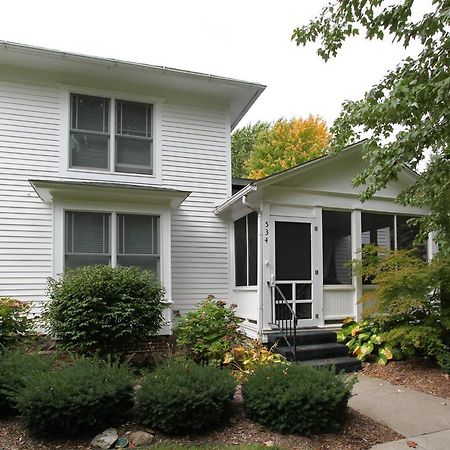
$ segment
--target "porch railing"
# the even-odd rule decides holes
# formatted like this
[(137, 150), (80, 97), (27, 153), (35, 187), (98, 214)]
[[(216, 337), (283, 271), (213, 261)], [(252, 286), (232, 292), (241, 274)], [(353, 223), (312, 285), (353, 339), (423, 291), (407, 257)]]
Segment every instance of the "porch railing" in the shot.
[[(297, 347), (296, 343), (297, 337), (297, 325), (298, 319), (296, 313), (293, 308), (291, 303), (287, 299), (279, 287), (275, 284), (271, 285), (268, 281), (268, 284), (271, 288), (271, 296), (272, 304), (274, 307), (274, 311), (273, 324), (276, 325), (281, 332), (284, 339), (291, 353), (292, 353), (293, 361), (297, 361)], [(277, 311), (277, 306), (279, 306), (280, 311)]]

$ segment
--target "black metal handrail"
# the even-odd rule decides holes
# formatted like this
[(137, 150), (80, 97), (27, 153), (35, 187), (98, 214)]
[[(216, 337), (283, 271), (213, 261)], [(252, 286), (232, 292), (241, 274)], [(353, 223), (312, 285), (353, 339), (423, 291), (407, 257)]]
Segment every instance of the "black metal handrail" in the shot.
[[(280, 288), (275, 283), (271, 287), (271, 293), (272, 303), (274, 306), (274, 323), (280, 330), (287, 345), (293, 356), (293, 361), (297, 361), (297, 347), (296, 343), (297, 337), (297, 326), (298, 318), (290, 303), (286, 298)], [(277, 320), (276, 307), (278, 305), (283, 305), (288, 308), (288, 312), (286, 315), (283, 310)], [(275, 291), (279, 294), (280, 299), (275, 295)], [(270, 283), (268, 283), (269, 287)]]

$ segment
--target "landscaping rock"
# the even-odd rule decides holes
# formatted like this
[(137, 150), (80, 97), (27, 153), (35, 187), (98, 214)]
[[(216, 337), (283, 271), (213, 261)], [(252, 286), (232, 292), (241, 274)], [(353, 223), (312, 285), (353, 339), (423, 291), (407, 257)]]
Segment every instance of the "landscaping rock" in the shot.
[(110, 428), (94, 437), (95, 438), (91, 441), (91, 445), (95, 448), (107, 449), (111, 448), (118, 439), (118, 435), (117, 430), (113, 428)]
[(148, 445), (152, 444), (155, 440), (155, 436), (153, 434), (143, 431), (135, 431), (130, 434), (129, 439), (130, 443), (136, 447)]

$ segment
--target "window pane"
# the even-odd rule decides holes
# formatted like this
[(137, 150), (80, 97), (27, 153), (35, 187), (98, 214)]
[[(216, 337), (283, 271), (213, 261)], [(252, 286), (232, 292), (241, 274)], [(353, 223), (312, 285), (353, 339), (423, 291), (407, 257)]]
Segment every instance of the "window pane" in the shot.
[(248, 261), (249, 281), (249, 285), (253, 286), (257, 285), (257, 213), (253, 212), (247, 216), (248, 226)]
[(71, 125), (73, 129), (94, 131), (101, 132), (108, 132), (109, 100), (101, 97), (95, 97), (82, 95), (72, 94), (71, 109)]
[(73, 268), (91, 265), (99, 265), (97, 264), (106, 265), (110, 265), (110, 256), (92, 255), (73, 255), (65, 254), (65, 268)]
[(311, 280), (311, 227), (309, 223), (286, 222), (275, 222), (275, 229), (276, 261), (276, 280)]
[(296, 284), (296, 299), (299, 300), (307, 300), (312, 299), (312, 291), (311, 287), (312, 287), (311, 283), (306, 283), (308, 284)]
[(70, 150), (71, 158), (70, 167), (84, 167), (91, 168), (108, 169), (109, 163), (108, 151), (109, 143), (109, 137), (105, 135), (89, 134), (71, 131), (70, 140)]
[(415, 218), (412, 216), (405, 216), (397, 215), (397, 249), (411, 249), (416, 247), (419, 255), (422, 259), (426, 260), (427, 256), (427, 252), (425, 244), (418, 245), (418, 246), (414, 244), (414, 240), (419, 232), (419, 226), (414, 224), (408, 223), (409, 220)]
[(311, 319), (312, 317), (312, 303), (297, 303), (296, 306), (296, 312), (295, 310), (298, 319)]
[(277, 288), (275, 288), (275, 299), (278, 300), (292, 300), (292, 284), (276, 284)]
[(129, 255), (118, 255), (117, 260), (118, 265), (123, 266), (134, 266), (139, 267), (145, 270), (149, 270), (155, 273), (159, 273), (158, 263), (159, 261), (159, 257), (136, 255), (131, 256)]
[(159, 255), (159, 242), (158, 217), (143, 215), (128, 215), (118, 214), (118, 254), (153, 255)]
[(235, 266), (235, 282), (236, 286), (247, 286), (247, 259), (246, 224), (246, 218), (245, 216), (234, 222)]
[(152, 159), (151, 155), (152, 151), (152, 143), (150, 140), (128, 137), (116, 136), (116, 171), (122, 172), (145, 173), (152, 174)]
[(121, 101), (117, 101), (117, 134), (147, 137), (151, 137), (151, 114), (152, 110), (150, 105), (141, 103)]
[(110, 264), (110, 215), (103, 213), (79, 212), (66, 212), (65, 217), (65, 267), (76, 267), (95, 264)]
[(349, 266), (347, 265), (351, 259), (351, 212), (329, 211), (323, 210), (322, 215), (323, 241), (323, 281), (325, 285), (345, 284), (350, 286), (351, 282), (351, 271)]
[(368, 213), (362, 212), (362, 245), (372, 244), (389, 249), (394, 249), (394, 215), (388, 215)]

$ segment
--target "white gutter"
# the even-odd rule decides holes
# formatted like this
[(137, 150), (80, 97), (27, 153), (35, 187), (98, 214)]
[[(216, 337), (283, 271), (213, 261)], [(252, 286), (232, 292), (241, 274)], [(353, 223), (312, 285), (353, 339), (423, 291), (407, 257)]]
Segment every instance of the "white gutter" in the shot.
[(226, 201), (219, 205), (213, 210), (214, 214), (219, 215), (225, 211), (230, 205), (234, 203), (241, 198), (245, 196), (249, 193), (257, 190), (257, 187), (252, 183), (249, 184), (242, 189), (227, 199)]

